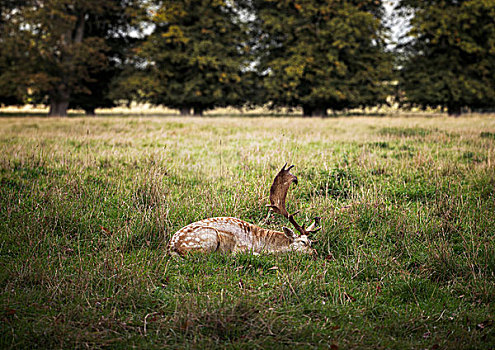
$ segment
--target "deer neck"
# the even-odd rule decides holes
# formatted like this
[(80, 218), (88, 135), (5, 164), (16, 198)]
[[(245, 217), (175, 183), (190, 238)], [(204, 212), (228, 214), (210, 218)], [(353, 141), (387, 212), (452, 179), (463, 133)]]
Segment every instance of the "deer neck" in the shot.
[(292, 242), (283, 232), (267, 229), (252, 225), (253, 239), (253, 247), (255, 252), (268, 252), (272, 253), (277, 252), (284, 252), (290, 250), (289, 246)]

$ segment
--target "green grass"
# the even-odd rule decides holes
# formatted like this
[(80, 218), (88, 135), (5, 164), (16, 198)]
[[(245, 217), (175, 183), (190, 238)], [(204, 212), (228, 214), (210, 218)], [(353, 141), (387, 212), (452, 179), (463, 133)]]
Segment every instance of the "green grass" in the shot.
[[(32, 117), (0, 119), (0, 348), (320, 348), (493, 349), (495, 342), (494, 312), (495, 288), (495, 116), (455, 118), (261, 118), (149, 118), (128, 117), (48, 119)], [(297, 165), (293, 172), (301, 182), (289, 193), (289, 211), (301, 209), (300, 220), (321, 216), (323, 229), (315, 235), (318, 258), (290, 254), (278, 256), (224, 255), (194, 255), (178, 260), (165, 255), (165, 247), (172, 234), (187, 223), (213, 216), (233, 216), (258, 224), (265, 219), (270, 182), (285, 162)], [(273, 217), (267, 227), (279, 229), (288, 222)]]

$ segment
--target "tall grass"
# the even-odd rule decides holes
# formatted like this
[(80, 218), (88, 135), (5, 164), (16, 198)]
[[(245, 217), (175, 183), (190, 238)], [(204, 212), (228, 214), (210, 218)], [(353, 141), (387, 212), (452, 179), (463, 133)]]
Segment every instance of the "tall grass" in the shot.
[[(0, 129), (0, 348), (165, 348), (283, 348), (492, 348), (495, 343), (494, 316), (495, 280), (495, 138), (495, 118), (471, 116), (460, 118), (342, 118), (332, 119), (274, 118), (75, 118), (61, 119), (29, 118), (1, 118)], [(290, 254), (278, 256), (224, 255), (195, 255), (179, 260), (167, 256), (164, 249), (173, 232), (190, 222), (213, 216), (235, 216), (259, 225), (265, 219), (268, 190), (274, 175), (286, 161), (294, 165), (300, 184), (289, 193), (289, 210), (301, 209), (301, 220), (322, 215), (322, 230), (315, 236), (318, 258)], [(279, 230), (287, 222), (273, 216), (265, 225)]]

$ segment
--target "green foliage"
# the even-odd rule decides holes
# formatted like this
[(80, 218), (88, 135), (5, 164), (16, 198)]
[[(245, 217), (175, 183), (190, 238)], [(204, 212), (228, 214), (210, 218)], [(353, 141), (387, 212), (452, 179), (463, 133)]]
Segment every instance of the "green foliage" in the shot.
[(247, 44), (247, 28), (238, 15), (236, 2), (216, 0), (200, 0), (174, 1), (157, 1), (158, 9), (152, 13), (151, 21), (155, 28), (153, 32), (135, 52), (144, 62), (146, 79), (137, 90), (150, 102), (180, 109), (184, 111), (194, 108), (195, 114), (201, 114), (205, 110), (220, 106), (239, 106), (246, 102), (249, 87), (252, 82), (252, 74), (246, 71), (249, 58), (249, 48)]
[(110, 10), (88, 18), (85, 34), (88, 37), (101, 37), (105, 39), (106, 49), (106, 62), (105, 66), (90, 72), (89, 77), (84, 81), (80, 83), (84, 85), (85, 91), (73, 94), (71, 97), (70, 108), (80, 108), (85, 110), (89, 114), (94, 114), (95, 108), (107, 108), (116, 106), (115, 101), (125, 98), (120, 91), (112, 91), (115, 85), (114, 82), (124, 69), (128, 69), (127, 61), (131, 51), (141, 40), (134, 37), (139, 33), (138, 29), (140, 22), (144, 16), (144, 3), (137, 1), (127, 0), (116, 2), (114, 7)]
[(409, 34), (412, 38), (400, 47), (403, 55), (401, 62), (400, 85), (405, 94), (404, 104), (447, 108), (450, 114), (459, 114), (464, 106), (474, 109), (495, 106), (495, 22), (495, 0), (479, 1), (472, 0), (452, 1), (425, 1), (403, 0), (400, 4), (402, 9), (414, 11)]
[(256, 22), (261, 40), (258, 44), (259, 60), (259, 70), (265, 73), (266, 102), (271, 102), (275, 106), (303, 107), (305, 115), (321, 114), (325, 115), (327, 109), (340, 110), (346, 108), (361, 107), (385, 103), (386, 98), (390, 92), (390, 87), (387, 83), (391, 78), (392, 56), (385, 51), (385, 30), (381, 22), (382, 8), (382, 1), (282, 1), (260, 0), (253, 2), (254, 11), (258, 17)]
[[(424, 1), (402, 0), (398, 2), (396, 16), (411, 15), (411, 28), (394, 54), (385, 47), (389, 28), (385, 28), (383, 0), (282, 0), (193, 0), (181, 1), (135, 0), (85, 1), (63, 0), (5, 0), (0, 2), (0, 104), (50, 104), (52, 115), (65, 115), (68, 107), (83, 108), (90, 114), (98, 107), (110, 107), (121, 101), (147, 102), (180, 109), (183, 114), (189, 114), (192, 107), (197, 115), (210, 108), (230, 106), (302, 107), (304, 115), (327, 115), (327, 109), (340, 110), (385, 104), (395, 88), (397, 77), (399, 81), (397, 96), (402, 106), (445, 107), (450, 114), (459, 114), (463, 109), (488, 110), (495, 106), (495, 0)], [(397, 75), (393, 72), (394, 55)]]
[(8, 19), (1, 27), (1, 34), (2, 53), (0, 57), (0, 73), (3, 79), (0, 85), (0, 94), (9, 96), (13, 94), (19, 99), (31, 99), (31, 102), (47, 102), (47, 96), (51, 105), (51, 115), (65, 115), (72, 95), (76, 95), (73, 105), (84, 107), (90, 103), (77, 98), (77, 94), (93, 94), (91, 104), (96, 105), (104, 101), (97, 101), (99, 92), (104, 91), (111, 61), (121, 57), (125, 46), (125, 40), (118, 39), (128, 35), (132, 21), (137, 15), (140, 3), (131, 0), (99, 1), (92, 0), (78, 1), (60, 0), (32, 1), (26, 0), (2, 12), (2, 20)]

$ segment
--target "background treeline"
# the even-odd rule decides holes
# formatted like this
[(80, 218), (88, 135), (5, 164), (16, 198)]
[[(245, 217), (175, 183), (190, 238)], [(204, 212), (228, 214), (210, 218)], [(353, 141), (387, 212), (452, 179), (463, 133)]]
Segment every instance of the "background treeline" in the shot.
[(149, 0), (1, 0), (0, 8), (0, 105), (33, 103), (50, 105), (50, 115), (67, 115), (67, 108), (81, 108), (91, 115), (99, 107), (110, 107), (117, 103), (144, 102), (180, 109), (181, 113), (201, 115), (205, 110), (224, 106), (243, 107), (267, 105), (271, 107), (300, 107), (306, 116), (323, 116), (330, 110), (335, 111), (390, 103), (391, 96), (403, 106), (442, 107), (452, 114), (459, 114), (465, 108), (480, 110), (494, 108), (495, 101), (495, 0), (422, 1), (418, 0), (397, 0), (394, 12), (395, 18), (410, 18), (410, 28), (397, 46), (387, 45), (390, 33), (385, 16), (384, 1), (372, 0), (165, 0), (161, 1)]

